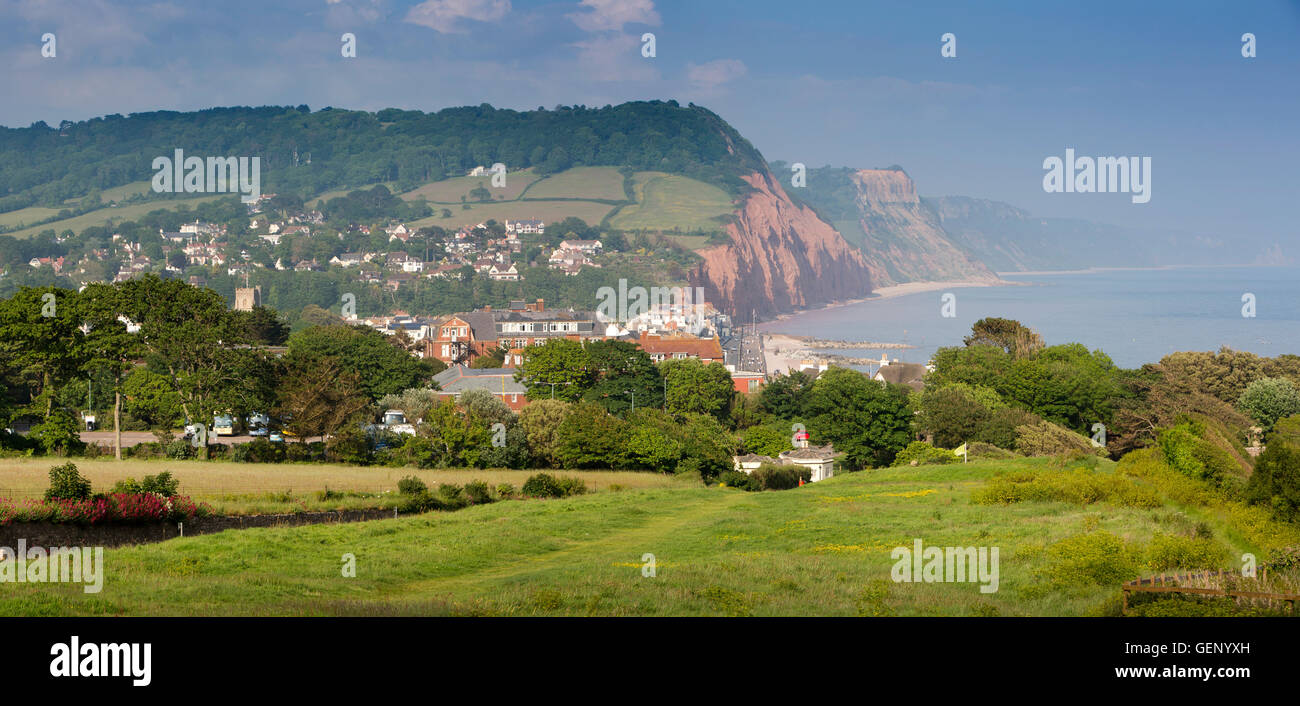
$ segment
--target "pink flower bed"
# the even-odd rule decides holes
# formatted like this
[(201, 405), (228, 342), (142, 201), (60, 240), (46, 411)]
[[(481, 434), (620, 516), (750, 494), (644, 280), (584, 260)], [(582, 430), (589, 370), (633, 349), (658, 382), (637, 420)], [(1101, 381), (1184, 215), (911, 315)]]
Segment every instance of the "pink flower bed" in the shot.
[(164, 521), (181, 521), (212, 515), (212, 509), (204, 503), (197, 504), (185, 496), (164, 497), (153, 493), (131, 494), (118, 493), (99, 496), (86, 500), (28, 500), (18, 505), (8, 499), (0, 499), (0, 526), (16, 522), (42, 522), (86, 524), (91, 525), (111, 523), (146, 523)]

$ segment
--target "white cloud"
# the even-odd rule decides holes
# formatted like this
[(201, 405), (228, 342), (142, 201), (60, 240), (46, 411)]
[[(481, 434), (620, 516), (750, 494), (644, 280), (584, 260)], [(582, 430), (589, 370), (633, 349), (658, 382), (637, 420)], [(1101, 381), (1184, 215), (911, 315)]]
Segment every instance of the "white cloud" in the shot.
[(403, 21), (431, 28), (441, 33), (450, 33), (465, 32), (458, 25), (460, 20), (465, 19), (488, 22), (499, 20), (512, 10), (511, 0), (426, 0), (410, 10)]
[(741, 77), (747, 73), (747, 68), (742, 61), (735, 59), (720, 59), (701, 64), (687, 63), (687, 77), (693, 87), (703, 90), (708, 90), (719, 86)]
[(659, 75), (653, 61), (647, 61), (641, 56), (639, 38), (633, 35), (613, 34), (593, 37), (589, 39), (572, 43), (572, 46), (578, 49), (578, 62), (581, 75), (586, 79), (596, 81), (650, 81), (658, 79)]
[(578, 27), (589, 32), (610, 31), (621, 31), (626, 24), (636, 23), (656, 26), (660, 24), (660, 17), (654, 7), (653, 0), (582, 0), (581, 4), (589, 12), (575, 13), (567, 15)]

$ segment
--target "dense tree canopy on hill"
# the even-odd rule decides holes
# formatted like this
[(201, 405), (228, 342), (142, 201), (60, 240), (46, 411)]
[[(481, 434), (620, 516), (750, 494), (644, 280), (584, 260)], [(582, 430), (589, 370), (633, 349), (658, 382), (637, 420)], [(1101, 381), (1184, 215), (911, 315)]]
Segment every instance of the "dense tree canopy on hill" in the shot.
[(317, 194), (332, 189), (395, 181), (399, 190), (500, 162), (511, 170), (532, 167), (545, 174), (580, 165), (621, 166), (678, 173), (716, 183), (737, 194), (746, 189), (738, 175), (763, 168), (763, 160), (754, 147), (717, 115), (699, 106), (682, 107), (675, 102), (650, 101), (595, 108), (567, 106), (523, 112), (482, 106), (451, 108), (434, 113), (388, 109), (374, 113), (326, 108), (313, 113), (305, 106), (216, 108), (188, 113), (169, 111), (107, 116), (77, 123), (62, 132), (41, 122), (24, 129), (0, 128), (0, 213), (34, 205), (60, 206), (68, 199), (95, 195), (105, 189), (152, 178), (152, 159), (183, 149), (187, 156), (259, 156), (263, 193)]

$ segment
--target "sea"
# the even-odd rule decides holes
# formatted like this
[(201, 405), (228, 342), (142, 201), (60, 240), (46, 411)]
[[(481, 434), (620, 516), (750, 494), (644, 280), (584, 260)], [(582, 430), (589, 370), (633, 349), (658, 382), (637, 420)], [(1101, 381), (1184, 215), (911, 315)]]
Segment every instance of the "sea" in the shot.
[(865, 301), (798, 313), (782, 320), (759, 323), (759, 330), (834, 340), (909, 344), (912, 348), (837, 349), (829, 352), (852, 357), (879, 359), (882, 353), (900, 361), (926, 363), (939, 347), (960, 346), (975, 321), (988, 316), (1015, 319), (1040, 333), (1048, 345), (1076, 342), (1104, 351), (1119, 367), (1136, 368), (1178, 351), (1214, 351), (1223, 346), (1270, 357), (1286, 353), (1300, 354), (1300, 266), (1211, 266), (1150, 269), (1109, 269), (1072, 272), (1002, 273), (1001, 278), (1016, 285), (983, 287), (957, 287)]

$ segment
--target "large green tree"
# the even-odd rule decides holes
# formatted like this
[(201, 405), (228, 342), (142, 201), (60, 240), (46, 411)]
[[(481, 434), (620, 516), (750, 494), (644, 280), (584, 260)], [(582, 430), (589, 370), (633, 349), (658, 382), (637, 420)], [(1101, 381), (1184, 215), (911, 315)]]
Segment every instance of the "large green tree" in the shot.
[(815, 442), (832, 442), (836, 450), (844, 454), (843, 462), (851, 470), (872, 466), (889, 466), (896, 454), (912, 440), (911, 430), (912, 416), (908, 403), (908, 387), (888, 385), (869, 379), (863, 373), (845, 368), (831, 367), (820, 375), (814, 385), (807, 403), (808, 429)]
[(722, 364), (715, 362), (706, 364), (696, 358), (665, 360), (658, 365), (667, 387), (666, 408), (672, 414), (696, 413), (708, 414), (720, 419), (727, 418), (735, 387), (729, 372)]
[(589, 342), (585, 347), (588, 355), (597, 372), (597, 381), (584, 394), (584, 399), (599, 404), (612, 413), (620, 414), (629, 410), (634, 404), (637, 409), (663, 406), (663, 379), (650, 357), (635, 344), (627, 341), (609, 340)]
[(294, 334), (289, 340), (287, 357), (330, 357), (336, 359), (341, 370), (354, 374), (358, 377), (361, 388), (375, 402), (386, 395), (428, 384), (433, 374), (433, 367), (430, 362), (413, 356), (389, 340), (387, 336), (370, 327), (369, 326), (314, 326)]
[(515, 374), (515, 379), (525, 385), (529, 400), (553, 399), (571, 402), (579, 401), (597, 378), (599, 371), (581, 342), (565, 339), (551, 339), (541, 345), (530, 346), (524, 349), (523, 359)]
[(1240, 408), (1259, 424), (1265, 431), (1269, 431), (1279, 419), (1300, 413), (1300, 390), (1287, 378), (1260, 378), (1250, 383), (1243, 392), (1238, 403)]

